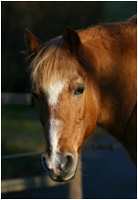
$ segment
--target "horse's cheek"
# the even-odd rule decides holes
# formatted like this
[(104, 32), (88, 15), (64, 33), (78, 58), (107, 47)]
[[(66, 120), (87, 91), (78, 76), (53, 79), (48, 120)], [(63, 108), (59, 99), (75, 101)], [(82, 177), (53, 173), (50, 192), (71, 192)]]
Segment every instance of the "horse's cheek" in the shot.
[(94, 103), (90, 103), (92, 104), (86, 107), (85, 125), (85, 139), (87, 139), (93, 132), (96, 126), (97, 122), (97, 116), (96, 105), (95, 107)]

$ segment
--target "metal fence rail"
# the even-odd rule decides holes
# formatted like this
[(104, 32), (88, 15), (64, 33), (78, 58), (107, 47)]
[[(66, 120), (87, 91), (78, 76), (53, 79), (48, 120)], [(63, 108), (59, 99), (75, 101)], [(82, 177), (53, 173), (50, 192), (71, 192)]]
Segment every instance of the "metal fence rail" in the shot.
[(63, 183), (60, 183), (52, 181), (47, 175), (43, 175), (45, 176), (38, 176), (27, 178), (12, 179), (6, 180), (2, 180), (1, 185), (1, 191), (2, 193), (15, 192), (31, 189), (36, 189), (42, 187), (51, 187), (59, 185), (63, 185)]
[(13, 154), (9, 155), (4, 155), (0, 158), (2, 158), (2, 160), (7, 159), (18, 158), (32, 156), (39, 155), (43, 153), (44, 152), (28, 152), (26, 153)]
[(10, 105), (8, 104), (13, 105), (19, 105), (17, 104), (22, 105), (31, 105), (32, 98), (30, 94), (31, 93), (2, 93), (1, 96), (1, 103), (5, 105)]
[[(92, 151), (93, 150), (103, 149), (101, 150), (108, 149), (113, 150), (117, 148), (122, 148), (122, 146), (118, 143), (114, 143), (108, 144), (100, 143), (96, 144), (98, 143), (93, 143), (92, 147)], [(25, 153), (14, 154), (8, 155), (3, 155), (1, 158), (3, 159), (1, 160), (8, 159), (18, 158), (25, 157), (39, 155), (43, 154), (45, 152), (27, 152)]]

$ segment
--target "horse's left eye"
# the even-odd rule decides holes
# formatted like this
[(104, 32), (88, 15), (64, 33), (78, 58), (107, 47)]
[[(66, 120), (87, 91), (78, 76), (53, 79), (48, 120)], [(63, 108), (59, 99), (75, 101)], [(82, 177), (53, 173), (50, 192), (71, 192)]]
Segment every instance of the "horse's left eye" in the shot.
[(75, 90), (74, 95), (80, 95), (84, 92), (84, 88), (85, 87), (81, 86), (79, 87)]

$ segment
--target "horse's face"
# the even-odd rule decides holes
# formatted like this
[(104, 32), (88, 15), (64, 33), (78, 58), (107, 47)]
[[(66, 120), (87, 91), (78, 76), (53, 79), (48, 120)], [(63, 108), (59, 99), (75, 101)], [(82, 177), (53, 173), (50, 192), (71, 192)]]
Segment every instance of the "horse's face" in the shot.
[[(43, 125), (47, 143), (46, 154), (43, 155), (43, 162), (45, 162), (45, 156), (46, 158), (46, 165), (49, 171), (51, 178), (57, 181), (66, 181), (72, 178), (75, 174), (78, 158), (81, 148), (85, 141), (87, 137), (91, 134), (95, 127), (96, 123), (96, 106), (95, 100), (92, 95), (91, 87), (86, 79), (77, 74), (76, 76), (64, 81), (60, 80), (55, 80), (55, 82), (51, 82), (48, 87), (43, 86), (41, 93), (38, 98), (39, 98), (39, 103), (40, 119)], [(49, 116), (46, 114), (49, 113)]]
[(78, 63), (72, 59), (66, 61), (65, 57), (61, 57), (57, 60), (62, 59), (60, 63), (61, 65), (66, 64), (67, 70), (72, 66), (72, 70), (69, 71), (64, 78), (60, 74), (55, 78), (52, 79), (52, 72), (50, 78), (47, 84), (47, 79), (41, 81), (33, 80), (35, 85), (37, 85), (33, 92), (38, 99), (39, 110), (40, 116), (40, 120), (44, 129), (45, 136), (46, 140), (46, 152), (43, 156), (43, 165), (47, 168), (52, 179), (56, 181), (67, 181), (73, 178), (76, 171), (79, 154), (84, 142), (93, 131), (96, 125), (97, 115), (97, 108), (95, 90), (93, 86), (86, 73)]
[(96, 100), (94, 94), (94, 89), (91, 84), (88, 80), (86, 74), (82, 70), (78, 70), (73, 72), (62, 80), (62, 76), (60, 80), (60, 75), (56, 80), (51, 80), (47, 86), (46, 86), (45, 82), (41, 87), (41, 92), (39, 91), (38, 99), (40, 118), (42, 124), (44, 128), (45, 135), (46, 141), (46, 152), (43, 156), (43, 165), (46, 166), (52, 179), (56, 181), (66, 181), (74, 177), (77, 165), (79, 154), (81, 149), (84, 142), (94, 129), (96, 124)]

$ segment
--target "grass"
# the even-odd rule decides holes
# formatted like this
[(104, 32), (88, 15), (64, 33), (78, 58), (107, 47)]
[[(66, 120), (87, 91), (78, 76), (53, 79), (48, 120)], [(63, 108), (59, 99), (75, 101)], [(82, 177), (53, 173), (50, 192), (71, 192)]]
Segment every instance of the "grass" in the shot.
[(43, 151), (44, 149), (45, 144), (44, 139), (43, 130), (39, 121), (38, 112), (37, 107), (33, 108), (28, 106), (2, 106), (2, 155), (9, 154), (19, 153), (31, 151)]
[[(2, 143), (1, 147), (2, 151), (2, 155), (16, 154), (18, 153), (31, 152), (44, 151), (45, 147), (45, 140), (42, 127), (39, 121), (38, 110), (37, 106), (33, 108), (28, 106), (9, 106), (11, 105), (6, 106), (2, 105), (1, 112), (2, 119), (1, 138)], [(20, 158), (13, 159), (7, 160), (2, 160), (2, 179), (13, 178), (28, 176), (34, 175), (42, 173), (41, 160), (41, 156), (32, 156), (34, 157)]]

